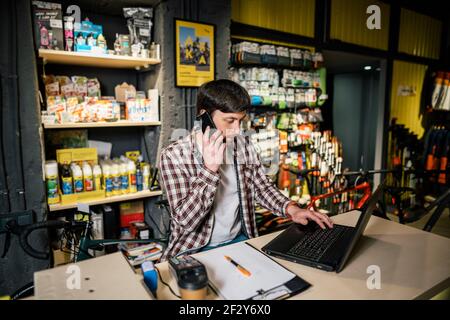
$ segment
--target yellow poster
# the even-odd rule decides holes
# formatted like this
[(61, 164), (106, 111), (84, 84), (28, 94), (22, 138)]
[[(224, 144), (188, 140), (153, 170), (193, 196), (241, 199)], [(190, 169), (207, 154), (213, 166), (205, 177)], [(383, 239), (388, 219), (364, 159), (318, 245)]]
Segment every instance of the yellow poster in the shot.
[(176, 66), (175, 70), (176, 74), (176, 86), (185, 87), (200, 87), (203, 83), (214, 80), (215, 72), (214, 47), (215, 49), (214, 38), (214, 25), (200, 23), (181, 20), (175, 20), (175, 46)]

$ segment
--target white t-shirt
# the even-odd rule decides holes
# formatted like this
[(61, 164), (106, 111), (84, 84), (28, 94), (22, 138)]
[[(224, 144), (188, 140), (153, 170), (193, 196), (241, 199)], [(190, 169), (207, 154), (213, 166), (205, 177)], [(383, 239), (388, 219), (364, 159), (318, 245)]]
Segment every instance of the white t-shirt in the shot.
[(239, 201), (237, 179), (235, 169), (233, 164), (222, 164), (219, 170), (221, 176), (219, 185), (216, 191), (215, 197), (211, 213), (215, 215), (213, 229), (209, 245), (217, 245), (234, 239), (239, 233), (241, 229), (241, 223), (239, 215)]

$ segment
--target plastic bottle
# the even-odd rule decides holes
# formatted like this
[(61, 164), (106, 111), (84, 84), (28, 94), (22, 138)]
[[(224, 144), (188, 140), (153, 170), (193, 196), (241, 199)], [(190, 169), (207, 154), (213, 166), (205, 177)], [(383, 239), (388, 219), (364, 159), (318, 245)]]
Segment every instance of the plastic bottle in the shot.
[(69, 163), (64, 163), (61, 168), (61, 187), (62, 193), (66, 195), (68, 194), (72, 194), (73, 192), (73, 181), (70, 168), (68, 164)]
[(122, 161), (120, 164), (120, 168), (121, 186), (121, 192), (124, 194), (126, 194), (130, 192), (129, 187), (129, 179), (128, 168), (128, 164), (126, 161)]
[(93, 169), (94, 185), (94, 190), (96, 190), (97, 191), (102, 189), (102, 181), (101, 183), (102, 177), (102, 171), (100, 165), (96, 164), (98, 165), (94, 165)]
[(133, 160), (128, 160), (128, 165), (129, 183), (130, 193), (134, 193), (137, 192), (136, 179), (136, 166)]
[(146, 163), (143, 166), (142, 172), (143, 178), (143, 190), (147, 190), (149, 189), (150, 173), (150, 165)]
[(111, 172), (111, 167), (108, 162), (105, 162), (103, 165), (102, 172), (103, 170), (103, 183), (105, 190), (105, 195), (108, 197), (113, 195), (113, 186)]
[(77, 193), (83, 192), (84, 189), (83, 184), (83, 174), (81, 169), (79, 165), (75, 164), (73, 167), (72, 173), (73, 179), (74, 188), (74, 192)]
[(58, 203), (59, 201), (58, 186), (58, 165), (56, 161), (47, 161), (45, 165), (45, 173), (46, 181), (47, 195), (48, 203), (51, 204)]
[(119, 171), (119, 165), (117, 162), (113, 162), (113, 163), (111, 167), (111, 171), (113, 190), (113, 195), (120, 195), (121, 193), (121, 183)]
[(83, 177), (84, 191), (88, 192), (93, 190), (93, 182), (92, 169), (88, 162), (84, 162), (83, 165), (82, 169), (83, 171)]
[(143, 176), (142, 171), (140, 167), (141, 166), (137, 166), (136, 171), (136, 187), (138, 192), (143, 190)]

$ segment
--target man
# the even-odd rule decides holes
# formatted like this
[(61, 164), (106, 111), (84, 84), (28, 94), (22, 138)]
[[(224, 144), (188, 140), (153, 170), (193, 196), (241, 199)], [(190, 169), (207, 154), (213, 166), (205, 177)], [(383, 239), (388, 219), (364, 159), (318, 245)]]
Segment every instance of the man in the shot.
[(255, 201), (277, 215), (290, 218), (293, 222), (305, 225), (310, 221), (317, 223), (323, 228), (332, 227), (332, 221), (326, 215), (313, 211), (302, 209), (278, 190), (266, 175), (253, 146), (247, 142), (242, 143), (242, 135), (239, 135), (240, 125), (251, 103), (248, 93), (238, 84), (229, 80), (210, 81), (199, 88), (197, 99), (197, 114), (209, 113), (217, 130), (208, 127), (204, 133), (197, 127), (186, 137), (175, 142), (162, 150), (160, 160), (160, 170), (163, 186), (166, 192), (171, 211), (171, 233), (168, 246), (160, 260), (180, 255), (201, 251), (258, 236), (255, 219), (254, 207)]

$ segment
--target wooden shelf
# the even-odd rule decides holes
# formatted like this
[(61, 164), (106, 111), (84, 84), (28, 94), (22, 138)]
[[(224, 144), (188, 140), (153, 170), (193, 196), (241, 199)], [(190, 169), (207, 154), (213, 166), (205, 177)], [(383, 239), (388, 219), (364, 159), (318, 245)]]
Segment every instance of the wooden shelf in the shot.
[[(145, 198), (157, 196), (162, 195), (162, 191), (160, 190), (154, 191), (147, 190), (139, 192), (103, 198), (95, 200), (91, 200), (83, 202), (81, 202), (90, 206), (95, 205), (105, 204), (132, 200)], [(49, 209), (51, 212), (69, 209), (77, 208), (77, 202), (72, 204), (53, 204), (49, 205)]]
[(44, 63), (48, 63), (63, 64), (95, 67), (114, 68), (120, 68), (137, 69), (146, 68), (152, 65), (161, 63), (161, 60), (155, 59), (126, 56), (122, 56), (106, 54), (103, 55), (84, 52), (73, 52), (58, 50), (39, 49), (39, 57), (43, 58)]
[(80, 123), (72, 123), (52, 124), (48, 124), (44, 123), (43, 125), (45, 129), (56, 129), (77, 128), (89, 128), (112, 127), (125, 127), (148, 126), (157, 126), (161, 125), (161, 121), (149, 122), (141, 122), (121, 120), (122, 121), (110, 122), (102, 122)]

